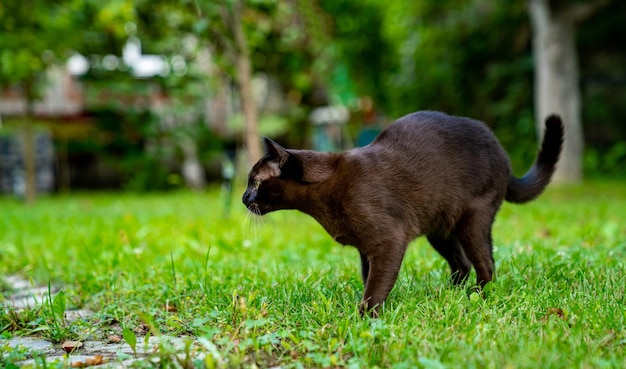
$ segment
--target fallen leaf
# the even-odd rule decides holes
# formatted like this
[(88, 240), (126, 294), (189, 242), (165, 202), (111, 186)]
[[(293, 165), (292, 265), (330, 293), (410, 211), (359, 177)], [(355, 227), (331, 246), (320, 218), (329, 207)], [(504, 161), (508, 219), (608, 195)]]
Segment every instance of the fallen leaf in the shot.
[(145, 323), (141, 323), (141, 324), (133, 329), (134, 332), (138, 334), (146, 334), (150, 331), (150, 327), (149, 325)]
[(123, 338), (120, 334), (109, 335), (107, 343), (118, 343), (122, 341), (123, 339)]
[(96, 355), (92, 358), (87, 358), (86, 360), (86, 364), (87, 366), (91, 366), (100, 365), (104, 363), (104, 361), (103, 356), (99, 355)]
[(547, 314), (548, 315), (556, 315), (561, 318), (564, 318), (564, 313), (562, 309), (558, 308), (549, 308)]
[(540, 237), (545, 238), (550, 238), (552, 235), (552, 233), (550, 229), (545, 228), (539, 231), (539, 233)]
[(79, 341), (66, 341), (62, 343), (62, 348), (65, 352), (70, 353), (81, 348), (83, 345), (83, 343)]
[(120, 240), (122, 244), (126, 245), (129, 244), (128, 236), (126, 232), (124, 230), (120, 230), (119, 235)]
[(102, 355), (96, 355), (92, 358), (88, 358), (84, 361), (86, 362), (79, 361), (75, 361), (70, 364), (72, 368), (82, 368), (86, 367), (93, 366), (101, 365), (106, 363), (106, 359), (105, 361)]
[(165, 311), (168, 312), (176, 312), (178, 311), (176, 306), (171, 304), (168, 301), (165, 306)]
[(556, 308), (552, 307), (547, 310), (546, 314), (542, 319), (542, 321), (547, 321), (550, 317), (551, 316), (557, 316), (558, 318), (565, 319), (565, 314), (563, 310), (559, 308)]

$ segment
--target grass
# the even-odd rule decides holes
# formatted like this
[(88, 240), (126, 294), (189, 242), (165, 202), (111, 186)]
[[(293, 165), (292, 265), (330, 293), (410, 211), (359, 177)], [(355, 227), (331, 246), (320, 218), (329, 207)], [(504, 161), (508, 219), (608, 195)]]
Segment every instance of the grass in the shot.
[[(123, 331), (126, 342), (139, 347), (143, 341), (139, 328), (152, 335), (182, 336), (197, 341), (185, 350), (189, 360), (182, 362), (175, 349), (160, 348), (163, 362), (191, 367), (345, 367), (416, 368), (618, 368), (626, 366), (626, 223), (626, 184), (600, 182), (574, 187), (551, 189), (537, 201), (523, 206), (504, 205), (494, 227), (497, 280), (486, 287), (486, 299), (469, 293), (471, 285), (459, 289), (447, 285), (448, 269), (443, 259), (421, 239), (410, 247), (398, 281), (379, 319), (360, 318), (357, 305), (362, 291), (357, 250), (337, 245), (312, 219), (296, 212), (278, 212), (262, 218), (249, 218), (236, 199), (231, 217), (224, 217), (224, 199), (218, 190), (198, 194), (186, 192), (142, 195), (122, 194), (86, 194), (44, 198), (31, 208), (8, 198), (0, 198), (0, 275), (20, 274), (39, 284), (60, 288), (61, 296), (52, 292), (45, 306), (18, 312), (6, 307), (0, 310), (0, 328), (4, 337), (34, 334), (56, 341), (88, 338), (105, 339), (113, 330)], [(64, 321), (63, 310), (86, 307), (96, 313), (85, 320)], [(190, 359), (192, 352), (205, 354), (204, 359)], [(4, 356), (5, 362), (23, 355)]]

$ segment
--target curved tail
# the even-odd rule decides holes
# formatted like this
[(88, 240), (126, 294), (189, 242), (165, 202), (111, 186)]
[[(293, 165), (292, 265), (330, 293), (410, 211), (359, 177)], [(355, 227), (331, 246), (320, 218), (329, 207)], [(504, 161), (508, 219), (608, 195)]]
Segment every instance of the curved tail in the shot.
[(536, 161), (529, 171), (521, 178), (511, 177), (507, 189), (505, 200), (514, 203), (524, 203), (532, 200), (541, 194), (549, 182), (556, 168), (564, 138), (564, 130), (561, 118), (557, 115), (551, 115), (546, 118), (544, 135), (540, 150)]

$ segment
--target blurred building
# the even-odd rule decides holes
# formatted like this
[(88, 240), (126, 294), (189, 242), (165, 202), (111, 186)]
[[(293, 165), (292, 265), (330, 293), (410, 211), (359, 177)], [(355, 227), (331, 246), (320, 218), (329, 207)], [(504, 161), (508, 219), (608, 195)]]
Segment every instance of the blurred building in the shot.
[[(180, 137), (180, 134), (155, 134), (146, 138), (140, 128), (124, 126), (124, 123), (102, 130), (101, 118), (117, 108), (122, 112), (149, 112), (146, 117), (156, 116), (158, 129), (164, 132), (191, 130), (185, 128), (200, 121), (218, 134), (226, 136), (228, 129), (226, 123), (235, 109), (231, 94), (207, 94), (203, 102), (176, 107), (173, 100), (160, 85), (158, 78), (173, 74), (183, 75), (189, 67), (182, 56), (174, 56), (169, 59), (159, 55), (143, 55), (139, 40), (131, 37), (125, 46), (121, 57), (110, 55), (88, 58), (75, 53), (64, 66), (50, 67), (46, 73), (46, 83), (41, 94), (41, 98), (34, 102), (35, 136), (39, 190), (46, 192), (74, 187), (91, 188), (118, 188), (122, 183), (124, 174), (119, 171), (114, 158), (124, 159), (125, 152), (116, 153), (115, 141), (124, 141), (129, 145), (137, 144), (139, 150), (154, 150), (167, 151), (163, 146), (171, 145), (171, 137)], [(20, 194), (23, 190), (23, 170), (22, 138), (19, 132), (20, 120), (25, 118), (28, 104), (20, 87), (0, 88), (0, 192)], [(172, 157), (182, 156), (177, 162), (162, 162), (167, 171), (176, 171), (189, 186), (200, 187), (204, 184), (205, 172), (199, 159), (198, 147), (192, 132), (175, 143), (181, 147), (171, 149)], [(87, 89), (91, 82), (82, 82), (80, 78), (96, 68), (105, 72), (118, 73), (122, 71), (129, 76), (133, 87), (125, 90)], [(111, 158), (105, 160), (96, 150), (92, 152), (84, 147), (94, 144), (112, 148)], [(209, 64), (211, 56), (201, 55), (197, 60)]]

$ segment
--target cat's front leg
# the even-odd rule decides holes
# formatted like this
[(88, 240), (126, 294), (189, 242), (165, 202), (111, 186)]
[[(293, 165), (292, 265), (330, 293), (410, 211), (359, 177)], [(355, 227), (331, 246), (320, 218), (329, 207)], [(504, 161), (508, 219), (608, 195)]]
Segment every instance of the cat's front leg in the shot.
[(396, 281), (401, 265), (406, 247), (404, 246), (396, 246), (365, 255), (369, 268), (364, 294), (360, 310), (362, 315), (369, 314), (374, 317), (378, 316), (379, 309), (388, 296)]
[(363, 284), (364, 286), (366, 285), (369, 273), (370, 265), (367, 257), (360, 249), (359, 251), (361, 262), (361, 271)]

